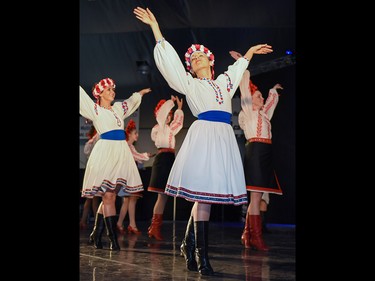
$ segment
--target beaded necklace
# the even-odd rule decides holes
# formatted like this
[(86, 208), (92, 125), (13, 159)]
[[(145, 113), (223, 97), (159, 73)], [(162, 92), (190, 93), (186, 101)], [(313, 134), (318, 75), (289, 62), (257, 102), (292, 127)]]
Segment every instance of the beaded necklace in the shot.
[(118, 127), (121, 127), (121, 121), (118, 117), (116, 113), (114, 112), (112, 108), (108, 109), (112, 112), (116, 119)]
[(118, 117), (116, 113), (113, 111), (112, 107), (110, 108), (106, 108), (108, 107), (100, 106), (103, 108), (107, 110), (111, 111), (116, 119), (118, 127), (121, 127), (121, 121)]
[(223, 104), (224, 100), (223, 101), (223, 96), (219, 86), (212, 80), (208, 78), (198, 78), (199, 80), (203, 80), (208, 82), (210, 86), (214, 89), (216, 96), (216, 100), (219, 104)]

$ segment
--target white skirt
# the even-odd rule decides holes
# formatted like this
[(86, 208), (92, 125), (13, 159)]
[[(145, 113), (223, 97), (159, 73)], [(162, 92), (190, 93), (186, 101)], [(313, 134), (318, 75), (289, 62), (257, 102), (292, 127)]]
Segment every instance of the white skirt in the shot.
[(139, 192), (144, 190), (140, 175), (132, 154), (126, 141), (111, 140), (99, 139), (95, 145), (86, 164), (85, 173), (83, 181), (82, 193), (82, 197), (92, 198), (94, 196), (102, 196), (107, 191), (117, 192), (119, 196), (124, 196), (133, 193)]
[(240, 205), (247, 204), (247, 194), (243, 166), (241, 157), (237, 142), (231, 125), (221, 122), (216, 122), (201, 120), (196, 120), (190, 127), (181, 147), (177, 153), (176, 158), (169, 175), (165, 192), (167, 195), (184, 198), (189, 201), (207, 203)]

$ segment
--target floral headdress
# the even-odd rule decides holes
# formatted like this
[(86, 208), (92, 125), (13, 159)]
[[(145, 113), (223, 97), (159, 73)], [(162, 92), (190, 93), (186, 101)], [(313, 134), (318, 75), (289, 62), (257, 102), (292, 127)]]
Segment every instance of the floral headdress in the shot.
[[(154, 110), (154, 114), (156, 118), (157, 116), (157, 114), (160, 108), (166, 101), (165, 99), (161, 99), (158, 103)], [(169, 113), (169, 114), (172, 118), (172, 109)]]
[(165, 99), (161, 99), (158, 103), (154, 110), (154, 113), (155, 117), (157, 116), (157, 112), (158, 112), (160, 108), (166, 101)]
[(136, 130), (136, 124), (134, 120), (132, 119), (130, 119), (126, 127), (125, 132), (128, 139), (129, 134), (134, 130)]
[(98, 99), (101, 92), (108, 87), (112, 86), (114, 89), (116, 86), (113, 79), (109, 78), (106, 78), (99, 81), (99, 82), (94, 85), (92, 93), (96, 99)]
[(207, 48), (203, 45), (199, 44), (192, 44), (191, 47), (190, 46), (185, 54), (185, 61), (187, 70), (191, 72), (192, 73), (193, 72), (191, 67), (190, 58), (193, 53), (199, 51), (205, 53), (209, 60), (212, 68), (212, 79), (214, 79), (214, 56), (212, 52)]
[(257, 90), (258, 90), (258, 88), (255, 84), (254, 85), (250, 79), (249, 88), (252, 96)]
[(112, 86), (114, 89), (116, 86), (114, 80), (110, 78), (104, 78), (94, 85), (92, 92), (93, 96), (96, 98), (95, 109), (96, 114), (98, 114), (97, 111), (97, 106), (99, 103), (99, 96), (102, 91), (108, 87)]

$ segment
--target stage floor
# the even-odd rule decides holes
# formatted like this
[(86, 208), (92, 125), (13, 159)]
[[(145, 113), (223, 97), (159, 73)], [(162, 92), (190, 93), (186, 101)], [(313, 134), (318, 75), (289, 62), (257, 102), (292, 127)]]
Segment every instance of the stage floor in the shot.
[(85, 281), (154, 280), (235, 280), (258, 281), (273, 281), (280, 280), (287, 281), (296, 280), (295, 237), (295, 225), (268, 225), (270, 233), (264, 233), (264, 240), (271, 250), (267, 252), (261, 252), (249, 249), (245, 249), (240, 240), (244, 224), (240, 222), (210, 222), (209, 229), (209, 260), (215, 272), (214, 276), (202, 276), (197, 272), (188, 271), (185, 266), (185, 260), (180, 254), (180, 247), (185, 231), (187, 221), (164, 221), (162, 228), (163, 241), (158, 241), (147, 236), (148, 221), (141, 221), (136, 223), (143, 234), (138, 236), (134, 234), (117, 235), (121, 251), (108, 251), (108, 239), (104, 233), (103, 238), (103, 249), (96, 249), (92, 246), (87, 244), (88, 238), (93, 227), (91, 223), (86, 230), (80, 230), (80, 248), (79, 281)]

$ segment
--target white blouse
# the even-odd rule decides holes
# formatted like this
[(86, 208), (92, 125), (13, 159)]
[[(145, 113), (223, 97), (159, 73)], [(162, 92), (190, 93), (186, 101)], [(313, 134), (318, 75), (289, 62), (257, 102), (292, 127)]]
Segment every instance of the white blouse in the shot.
[[(140, 104), (142, 99), (142, 95), (137, 92), (133, 93), (131, 97), (121, 102), (115, 102), (112, 106), (112, 110), (106, 109), (97, 105), (95, 106), (94, 102), (80, 85), (80, 114), (84, 117), (92, 121), (98, 133), (102, 134), (109, 131), (114, 130), (124, 129), (124, 119), (131, 115), (138, 108)], [(99, 115), (102, 118), (98, 118)]]
[(167, 118), (171, 109), (175, 106), (174, 102), (170, 99), (165, 102), (159, 109), (156, 115), (157, 124), (152, 128), (151, 134), (151, 138), (155, 143), (156, 148), (170, 148), (175, 149), (175, 135), (181, 130), (183, 126), (184, 115), (183, 110), (177, 109), (174, 114), (173, 119), (170, 124), (166, 124)]
[(270, 89), (268, 96), (261, 110), (253, 110), (252, 105), (252, 99), (249, 82), (250, 82), (250, 73), (247, 69), (243, 75), (243, 77), (239, 86), (241, 93), (241, 105), (242, 109), (238, 116), (239, 124), (241, 128), (244, 132), (246, 139), (254, 138), (255, 137), (271, 139), (272, 138), (271, 127), (271, 123), (270, 121), (272, 117), (277, 104), (279, 100), (279, 95), (275, 89)]
[(200, 113), (213, 110), (224, 111), (232, 114), (232, 109), (231, 100), (241, 80), (244, 70), (248, 67), (249, 61), (244, 58), (239, 58), (234, 64), (229, 66), (227, 71), (219, 75), (215, 80), (207, 79), (199, 79), (195, 78), (188, 72), (187, 72), (175, 50), (168, 41), (164, 40), (157, 43), (154, 49), (154, 56), (157, 67), (171, 88), (180, 93), (186, 95), (186, 100), (193, 115), (197, 117)]

